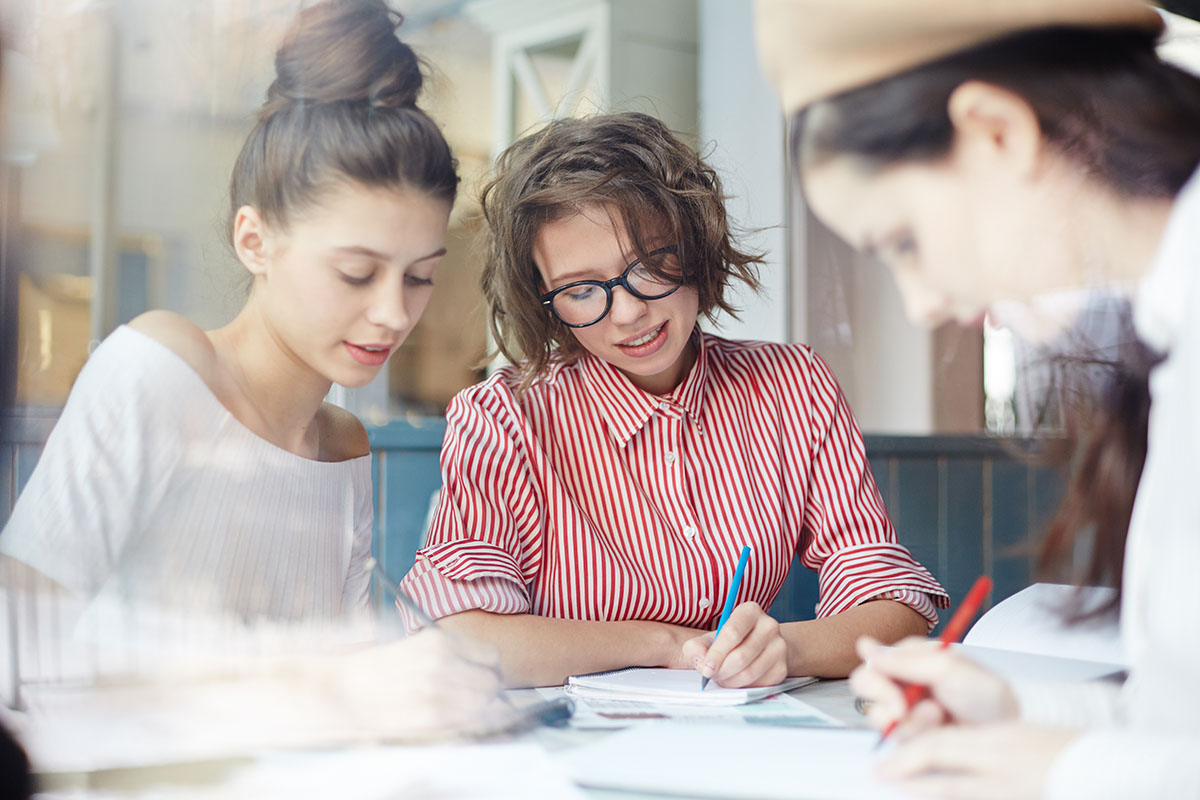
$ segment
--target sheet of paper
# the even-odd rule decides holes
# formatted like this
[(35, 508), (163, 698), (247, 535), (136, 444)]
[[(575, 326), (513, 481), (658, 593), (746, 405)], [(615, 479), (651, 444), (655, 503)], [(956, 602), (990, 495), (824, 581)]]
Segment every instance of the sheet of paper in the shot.
[[(1119, 665), (1125, 664), (1118, 627), (1115, 619), (1074, 625), (1063, 625), (1060, 612), (1077, 589), (1073, 586), (1039, 583), (1013, 595), (993, 607), (975, 623), (963, 640), (966, 645)], [(1113, 589), (1088, 586), (1085, 590), (1085, 608), (1095, 607), (1111, 596)]]
[(907, 796), (871, 778), (878, 732), (844, 729), (813, 729), (666, 723), (631, 728), (559, 755), (573, 778), (586, 787), (695, 797), (756, 798), (763, 800), (810, 798), (829, 800), (899, 800)]
[(792, 689), (817, 680), (810, 677), (790, 678), (776, 686), (739, 689), (728, 689), (711, 682), (702, 691), (700, 675), (693, 670), (654, 668), (630, 668), (620, 670), (569, 677), (566, 690), (574, 697), (616, 699), (632, 702), (677, 703), (700, 706), (729, 706), (747, 703)]
[(397, 798), (419, 798), (423, 800), (527, 800), (531, 798), (582, 800), (586, 796), (569, 780), (564, 767), (535, 745), (508, 744), (425, 747), (369, 747), (332, 751), (282, 751), (262, 753), (253, 759), (207, 766), (201, 773), (181, 768), (176, 775), (162, 771), (120, 771), (91, 777), (87, 800), (212, 800), (260, 800), (264, 798), (337, 798), (341, 800), (393, 800)]
[[(673, 703), (665, 704), (574, 696), (575, 710), (570, 723), (571, 727), (582, 729), (619, 729), (641, 724), (665, 721), (791, 727), (842, 727), (842, 722), (800, 699), (788, 694), (778, 694), (752, 703), (733, 706), (696, 706)], [(538, 689), (538, 693), (549, 699), (563, 695), (563, 689), (556, 688)]]

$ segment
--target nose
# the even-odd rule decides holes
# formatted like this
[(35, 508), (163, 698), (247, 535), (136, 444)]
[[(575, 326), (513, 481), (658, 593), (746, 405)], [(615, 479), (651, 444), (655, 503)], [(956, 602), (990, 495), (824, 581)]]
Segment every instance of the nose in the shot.
[(366, 318), (372, 324), (396, 332), (406, 331), (410, 324), (410, 315), (405, 303), (403, 277), (380, 281), (367, 309)]
[(944, 294), (931, 288), (915, 274), (894, 270), (893, 275), (902, 296), (906, 314), (911, 322), (916, 325), (929, 328), (935, 327), (946, 321), (950, 315), (950, 303)]
[(615, 324), (622, 325), (634, 322), (646, 313), (648, 302), (633, 295), (621, 286), (613, 287), (612, 302), (609, 314)]

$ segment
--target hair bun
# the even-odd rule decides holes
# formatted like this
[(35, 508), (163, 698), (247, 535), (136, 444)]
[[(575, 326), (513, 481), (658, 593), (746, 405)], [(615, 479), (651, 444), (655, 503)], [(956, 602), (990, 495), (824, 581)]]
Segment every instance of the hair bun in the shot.
[(383, 0), (327, 0), (300, 12), (275, 55), (276, 77), (270, 88), (264, 114), (290, 102), (313, 103), (362, 102), (381, 107), (414, 107), (423, 82), (421, 62), (412, 49), (397, 38), (396, 30), (403, 21), (402, 15), (389, 9)]

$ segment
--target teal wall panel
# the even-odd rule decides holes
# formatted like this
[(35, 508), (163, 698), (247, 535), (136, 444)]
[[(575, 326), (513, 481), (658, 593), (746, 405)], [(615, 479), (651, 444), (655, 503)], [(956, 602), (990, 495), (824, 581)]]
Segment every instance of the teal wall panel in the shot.
[[(1062, 480), (1054, 471), (1026, 464), (1014, 457), (1007, 444), (984, 437), (926, 437), (866, 436), (868, 460), (902, 543), (943, 583), (956, 605), (979, 574), (989, 573), (996, 583), (992, 603), (1026, 586), (1033, 579), (1031, 536), (1038, 536), (1062, 495)], [(444, 419), (398, 422), (370, 429), (376, 508), (374, 554), (384, 571), (397, 582), (406, 574), (421, 543), (433, 493), (440, 487), (439, 453), (445, 428)], [(15, 496), (30, 474), (55, 418), (50, 413), (6, 420), (0, 442), (0, 523), (6, 518)], [(782, 621), (812, 618), (817, 597), (817, 577), (796, 562), (771, 612)], [(376, 587), (376, 600), (384, 606), (382, 588)]]
[[(373, 455), (373, 485), (375, 489), (375, 532), (373, 546), (374, 556), (391, 580), (398, 583), (413, 565), (416, 552), (423, 543), (426, 522), (434, 495), (441, 485), (439, 458), (445, 423), (439, 419), (417, 426), (402, 421), (371, 429), (370, 436)], [(374, 581), (373, 592), (377, 607), (383, 613), (391, 613), (392, 598), (386, 596), (379, 582)]]
[[(980, 457), (943, 458), (945, 522), (939, 546), (939, 559), (936, 574), (950, 596), (952, 604), (957, 604), (966, 594), (977, 577), (985, 572), (983, 537), (985, 514), (983, 495), (984, 458)], [(941, 615), (941, 625), (946, 621), (947, 614)]]
[(897, 460), (896, 470), (897, 498), (888, 509), (900, 542), (908, 549), (915, 559), (936, 575), (938, 571), (938, 548), (942, 499), (939, 492), (938, 464), (936, 457), (922, 455), (915, 457)]
[(993, 592), (992, 605), (1031, 583), (1031, 543), (1032, 523), (1030, 486), (1032, 478), (1029, 466), (1019, 462), (995, 459), (991, 465), (990, 497), (992, 502), (990, 537), (986, 528), (984, 535), (985, 558), (990, 557), (990, 569), (995, 585)]

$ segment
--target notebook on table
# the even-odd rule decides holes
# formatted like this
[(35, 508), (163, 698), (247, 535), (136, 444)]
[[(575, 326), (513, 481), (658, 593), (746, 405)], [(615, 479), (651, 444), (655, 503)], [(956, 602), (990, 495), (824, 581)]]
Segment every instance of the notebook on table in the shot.
[(631, 667), (624, 669), (568, 677), (566, 692), (582, 697), (641, 702), (714, 706), (729, 706), (749, 703), (814, 682), (816, 677), (794, 677), (772, 686), (746, 688), (723, 688), (712, 682), (701, 691), (701, 675), (693, 670)]
[(713, 798), (754, 798), (758, 800), (797, 800), (804, 797), (825, 800), (910, 800), (912, 796), (874, 780), (873, 769), (877, 758), (890, 752), (888, 747), (876, 752), (879, 734), (872, 730), (776, 728), (720, 724), (660, 723), (631, 728), (565, 751), (558, 757), (577, 784), (594, 789), (637, 793), (638, 797), (653, 795)]

